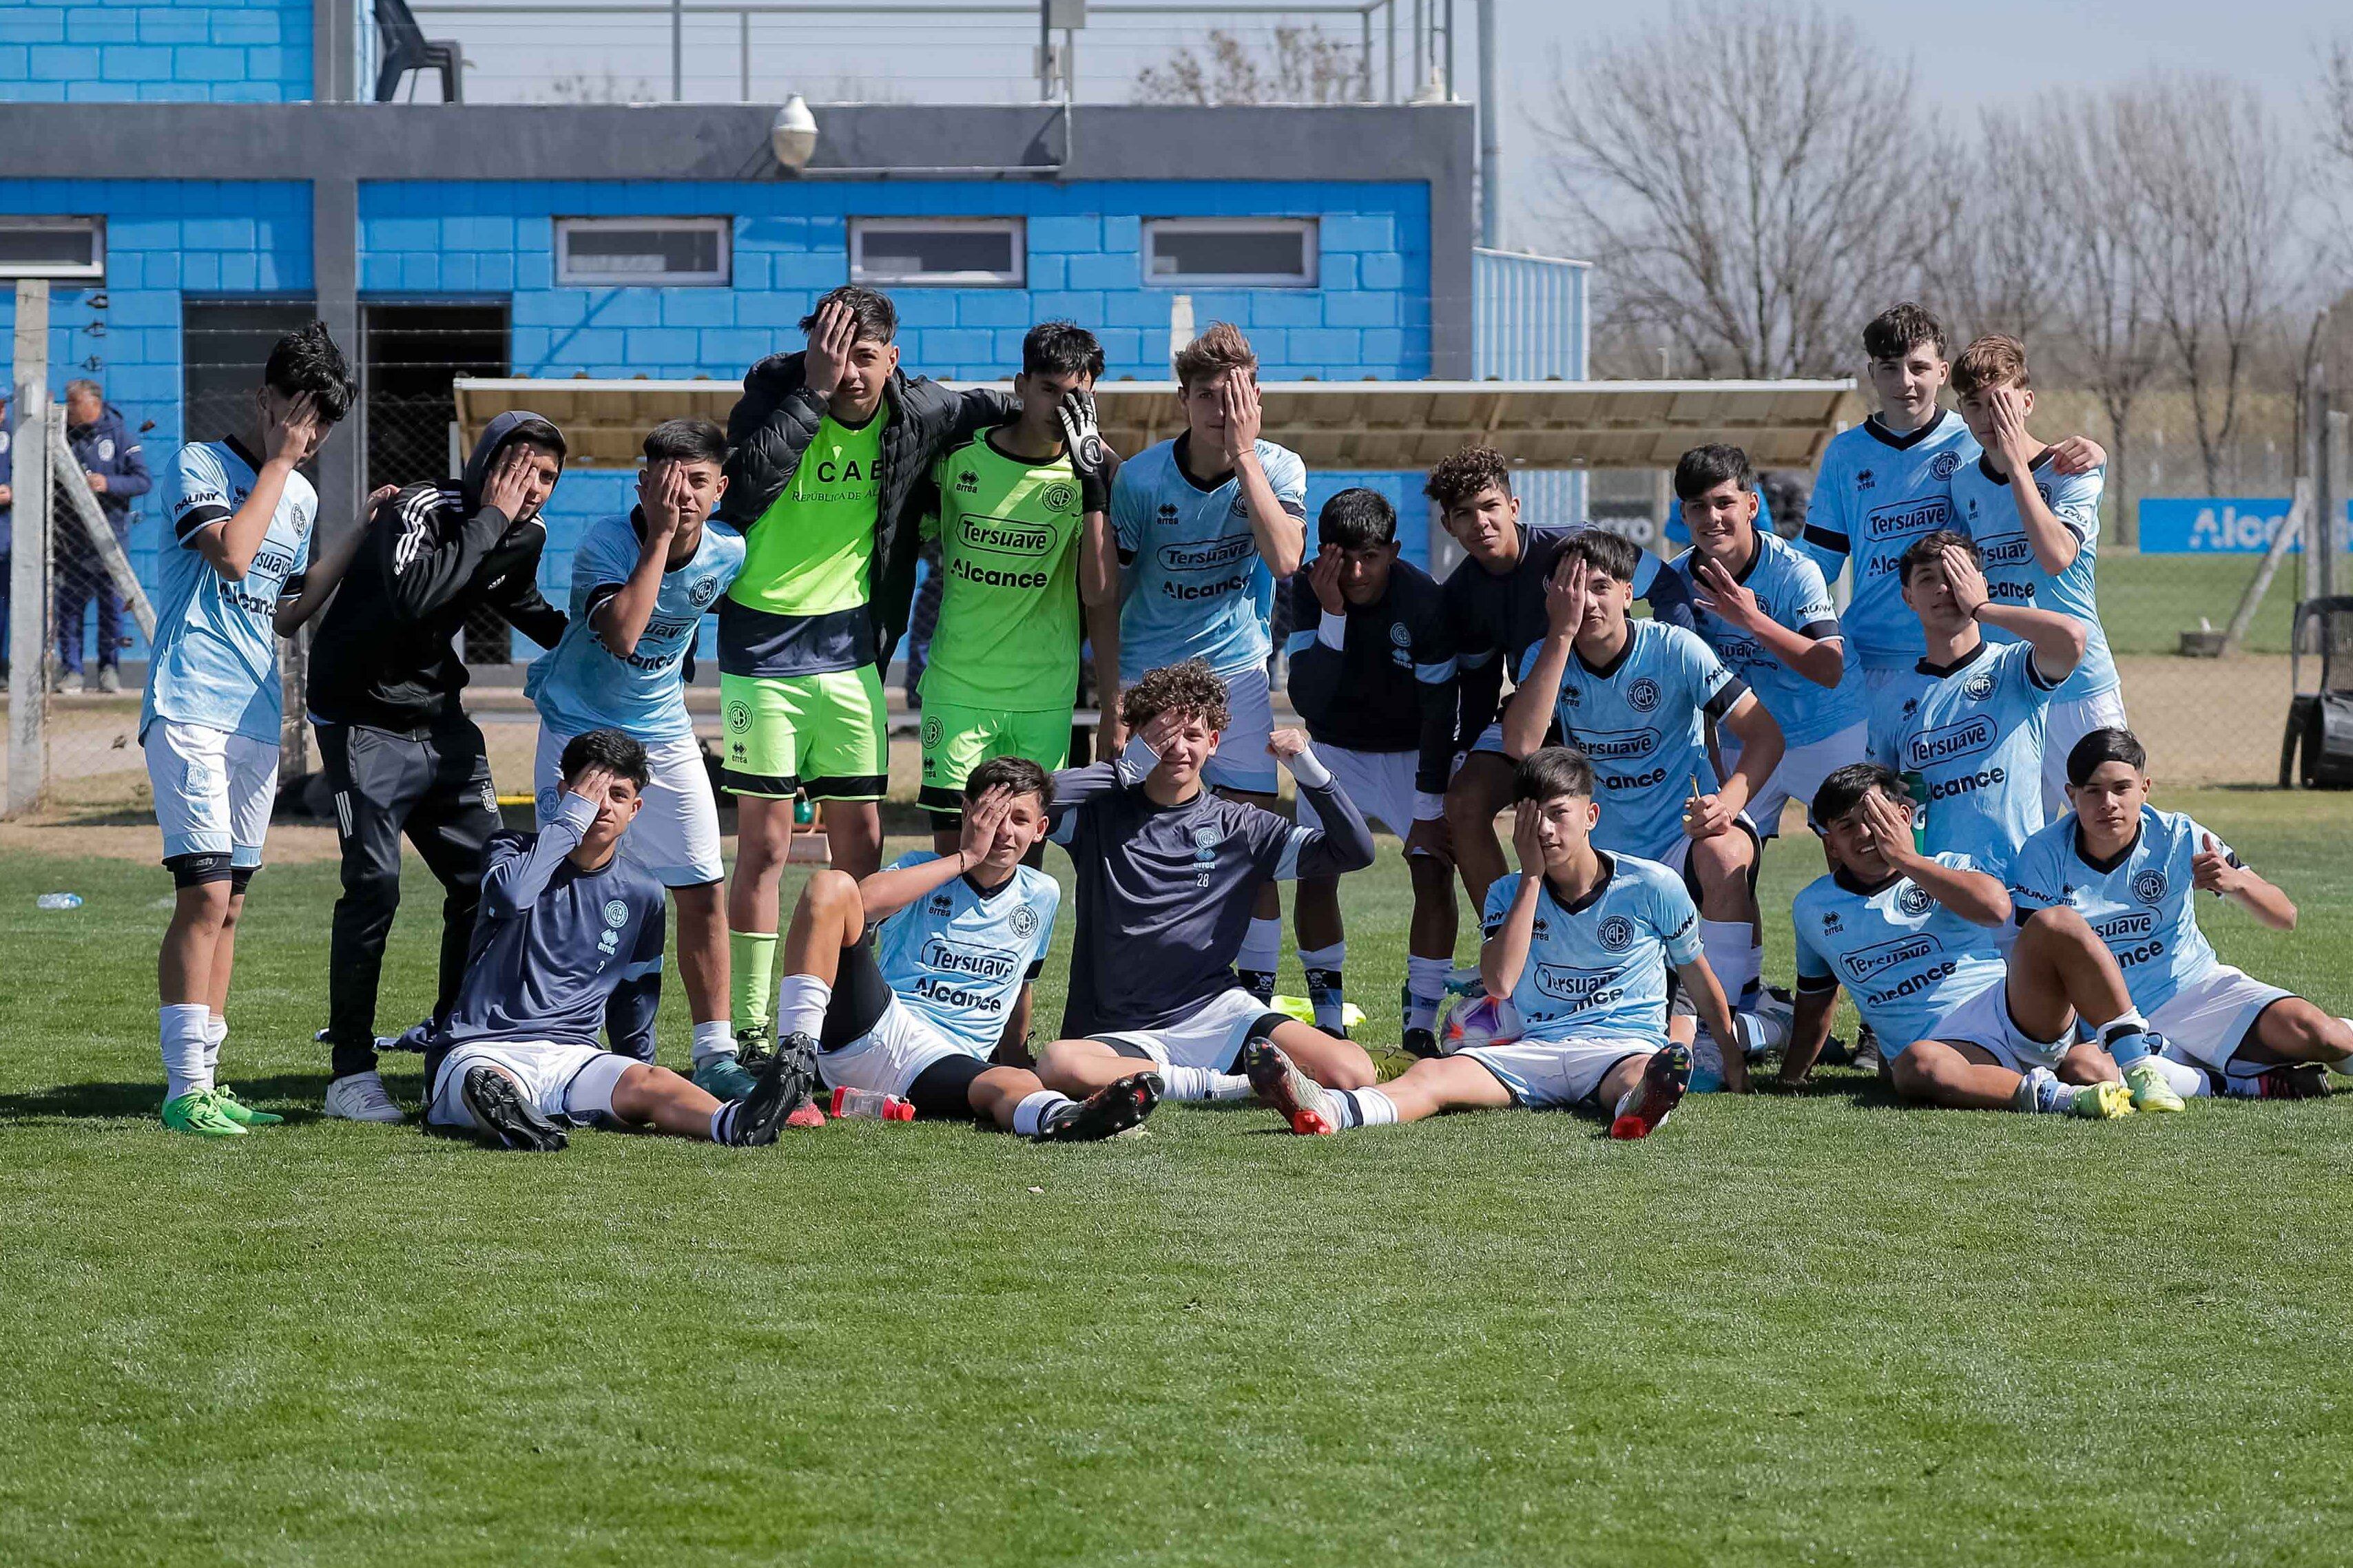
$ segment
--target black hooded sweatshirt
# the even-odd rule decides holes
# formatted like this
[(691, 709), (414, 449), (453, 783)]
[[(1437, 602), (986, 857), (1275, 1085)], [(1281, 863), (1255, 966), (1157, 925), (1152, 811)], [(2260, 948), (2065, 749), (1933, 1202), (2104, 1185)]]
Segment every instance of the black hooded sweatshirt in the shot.
[(534, 414), (512, 410), (491, 420), (465, 468), (462, 482), (426, 481), (407, 486), (382, 504), (320, 626), (310, 656), (308, 709), (317, 721), (399, 731), (425, 728), (460, 709), (459, 695), (469, 677), (456, 641), (473, 609), (487, 605), (534, 642), (552, 648), (566, 626), (565, 617), (542, 596), (534, 582), (546, 534), (537, 516), (517, 523), (481, 500), (481, 488), (498, 452)]

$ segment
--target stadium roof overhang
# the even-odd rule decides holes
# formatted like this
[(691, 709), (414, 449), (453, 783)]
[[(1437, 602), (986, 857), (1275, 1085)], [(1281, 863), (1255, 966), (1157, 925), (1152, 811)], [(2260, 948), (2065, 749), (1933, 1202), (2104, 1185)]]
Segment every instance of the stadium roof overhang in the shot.
[[(1835, 428), (1841, 403), (1856, 384), (1841, 381), (1284, 382), (1263, 384), (1264, 436), (1297, 452), (1312, 469), (1345, 471), (1419, 470), (1469, 444), (1492, 445), (1527, 468), (1671, 468), (1683, 449), (1711, 441), (1740, 445), (1758, 468), (1811, 468)], [(460, 377), (453, 388), (468, 449), (490, 418), (510, 408), (529, 407), (565, 431), (575, 461), (590, 467), (633, 468), (646, 430), (666, 418), (702, 415), (723, 425), (742, 389), (733, 382)], [(1104, 436), (1116, 451), (1132, 454), (1184, 428), (1173, 382), (1101, 383), (1096, 393)]]

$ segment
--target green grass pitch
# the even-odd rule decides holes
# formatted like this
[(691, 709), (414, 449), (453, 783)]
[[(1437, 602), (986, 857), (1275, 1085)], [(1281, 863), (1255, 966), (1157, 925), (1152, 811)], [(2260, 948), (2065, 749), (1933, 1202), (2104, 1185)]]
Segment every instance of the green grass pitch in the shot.
[[(1650, 1143), (1619, 1147), (1577, 1117), (1505, 1112), (1307, 1142), (1253, 1108), (1165, 1110), (1139, 1140), (1052, 1151), (963, 1128), (835, 1125), (761, 1153), (586, 1132), (560, 1157), (498, 1155), (417, 1132), (302, 1120), (318, 1102), (331, 865), (265, 873), (243, 932), (227, 1079), (296, 1123), (228, 1145), (173, 1138), (155, 1122), (153, 959), (169, 887), (153, 867), (10, 855), (0, 905), (0, 1318), (10, 1354), (0, 1398), (0, 1563), (2340, 1563), (2353, 1536), (2349, 1099), (2288, 1106), (2220, 1104), (2106, 1125), (1897, 1110), (1851, 1074), (1798, 1100), (1695, 1100)], [(2209, 916), (2223, 955), (2353, 1012), (2353, 811), (2342, 797), (2218, 793), (2166, 798), (2222, 831), (2302, 903), (2301, 931), (2276, 939), (2229, 910)], [(1391, 1042), (1408, 893), (1392, 858), (1349, 884), (1354, 991)], [(385, 982), (387, 1026), (424, 1005), (437, 901), (416, 868)], [(1768, 863), (1771, 973), (1787, 978), (1786, 909), (1817, 853), (1799, 841)], [(682, 1062), (686, 1030), (673, 984), (663, 1057)], [(46, 888), (82, 891), (79, 912), (37, 912)], [(416, 1102), (415, 1058), (395, 1058), (395, 1091)], [(1059, 1016), (1059, 963), (1038, 1015)]]

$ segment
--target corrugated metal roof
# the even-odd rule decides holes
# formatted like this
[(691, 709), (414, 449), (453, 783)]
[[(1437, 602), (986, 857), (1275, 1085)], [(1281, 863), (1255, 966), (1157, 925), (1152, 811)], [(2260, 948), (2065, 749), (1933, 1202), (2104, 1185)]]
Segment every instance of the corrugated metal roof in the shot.
[[(1311, 468), (1345, 471), (1419, 470), (1469, 444), (1489, 444), (1530, 468), (1669, 468), (1688, 447), (1715, 440), (1741, 445), (1759, 468), (1810, 468), (1836, 426), (1837, 411), (1852, 381), (1679, 381), (1292, 382), (1263, 384), (1264, 435), (1299, 453)], [(511, 407), (533, 408), (565, 429), (576, 462), (592, 467), (633, 467), (646, 429), (666, 418), (697, 414), (724, 423), (741, 388), (728, 382), (460, 377), (453, 384), (458, 413), (469, 445), (491, 417)], [(1131, 453), (1178, 433), (1184, 425), (1172, 382), (1104, 382), (1095, 390), (1105, 437), (1119, 452)]]

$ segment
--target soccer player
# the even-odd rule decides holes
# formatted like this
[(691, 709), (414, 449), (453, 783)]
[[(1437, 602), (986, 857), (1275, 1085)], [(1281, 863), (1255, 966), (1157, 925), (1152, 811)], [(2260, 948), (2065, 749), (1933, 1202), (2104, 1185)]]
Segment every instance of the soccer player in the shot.
[[(1592, 762), (1601, 815), (1594, 837), (1599, 848), (1658, 862), (1681, 877), (1696, 900), (1708, 964), (1736, 1007), (1757, 1000), (1762, 964), (1755, 883), (1758, 840), (1745, 810), (1778, 768), (1784, 750), (1781, 731), (1757, 696), (1691, 629), (1628, 616), (1640, 549), (1620, 536), (1594, 529), (1564, 542), (1546, 590), (1547, 632), (1529, 657), (1502, 723), (1507, 752), (1533, 755), (1556, 720), (1564, 743), (1578, 748)], [(1737, 763), (1720, 783), (1706, 743), (1709, 719), (1738, 742)], [(1745, 1079), (1726, 1051), (1721, 1077), (1736, 1090)], [(1703, 1053), (1703, 1067), (1714, 1075), (1713, 1051)]]
[(159, 1037), (166, 1082), (161, 1119), (172, 1131), (228, 1138), (282, 1119), (247, 1108), (216, 1081), (238, 921), (260, 858), (275, 796), (283, 707), (275, 639), (299, 628), (332, 593), (367, 525), (362, 519), (337, 548), (312, 558), (318, 496), (298, 468), (314, 456), (356, 395), (347, 362), (319, 322), (274, 344), (242, 436), (182, 447), (166, 471), (166, 510), (174, 546), (163, 552), (156, 630), (138, 728), (175, 895), (159, 960)]
[[(2052, 460), (2054, 449), (2035, 441), (2026, 427), (2035, 406), (2024, 347), (2016, 338), (1992, 334), (1973, 341), (1954, 364), (1953, 380), (1962, 416), (1984, 451), (1952, 479), (1956, 529), (1976, 541), (1991, 595), (2000, 603), (2053, 610), (2081, 621), (2087, 630), (2084, 653), (2047, 704), (2041, 779), (2046, 817), (2056, 818), (2067, 810), (2067, 760), (2077, 741), (2093, 730), (2126, 724), (2118, 673), (2098, 613), (2094, 578), (2103, 474), (2101, 469), (2062, 474)], [(2008, 640), (2010, 635), (1996, 628), (1995, 640)]]
[(489, 607), (543, 648), (555, 646), (567, 624), (535, 586), (546, 531), (539, 514), (559, 479), (566, 447), (560, 431), (540, 416), (518, 409), (491, 419), (457, 482), (429, 480), (409, 485), (390, 498), (324, 618), (311, 652), (307, 701), (337, 810), (343, 889), (333, 909), (327, 1028), (332, 1075), (324, 1107), (329, 1116), (390, 1123), (404, 1118), (378, 1076), (375, 1016), (384, 948), (399, 903), (402, 837), (413, 844), (446, 892), (434, 1019), (445, 1016), (456, 996), (473, 929), (484, 847), (501, 825), (484, 740), (460, 702), (468, 674), (458, 639), (476, 609)]
[(1000, 393), (950, 390), (900, 371), (896, 310), (883, 294), (851, 285), (827, 293), (802, 323), (806, 351), (768, 356), (752, 367), (729, 422), (728, 488), (717, 516), (746, 537), (744, 565), (720, 602), (718, 637), (724, 740), (723, 782), (738, 798), (738, 859), (729, 888), (731, 1014), (742, 1059), (756, 1059), (771, 1047), (779, 883), (790, 846), (795, 795), (822, 803), (833, 865), (856, 878), (879, 868), (888, 752), (881, 674), (907, 619), (917, 561), (922, 483), (940, 454), (1017, 412)]
[[(1893, 1087), (1905, 1099), (1957, 1109), (2003, 1110), (2110, 1119), (2133, 1113), (2134, 1104), (2112, 1054), (2146, 1055), (2147, 1028), (2107, 950), (2077, 913), (2063, 907), (2023, 911), (2006, 959), (2000, 931), (2012, 920), (2012, 905), (2000, 880), (1966, 854), (1915, 849), (1911, 825), (1914, 808), (1894, 772), (1867, 762), (1835, 770), (1814, 796), (1811, 813), (1834, 869), (1802, 889), (1793, 902), (1799, 994), (1791, 1039), (1778, 1081), (1785, 1088), (1802, 1082), (1826, 1039), (1838, 990), (1844, 984), (1891, 1059)], [(2095, 1038), (2074, 1042), (2079, 1016)]]
[(2078, 739), (2065, 761), (2073, 816), (2061, 817), (2027, 842), (2010, 868), (2010, 895), (2021, 918), (2035, 910), (2071, 905), (2103, 940), (2120, 967), (2134, 1004), (2166, 1043), (2166, 1058), (2203, 1069), (2167, 1074), (2174, 1090), (2195, 1095), (2216, 1091), (2253, 1098), (2305, 1098), (2327, 1092), (2324, 1068), (2353, 1076), (2353, 1021), (2331, 1016), (2311, 1002), (2221, 962), (2200, 927), (2194, 900), (2200, 891), (2231, 900), (2273, 931), (2294, 930), (2297, 908), (2280, 889), (2246, 866), (2225, 842), (2188, 815), (2160, 811), (2147, 804), (2152, 784), (2142, 742), (2126, 728), (2101, 728)]
[[(1942, 408), (1937, 398), (1951, 375), (1946, 331), (1934, 314), (1907, 300), (1873, 319), (1861, 337), (1879, 408), (1861, 425), (1831, 437), (1820, 462), (1799, 542), (1831, 584), (1852, 563), (1851, 595), (1840, 619), (1861, 668), (1869, 698), (1912, 668), (1924, 651), (1918, 623), (1905, 608), (1897, 564), (1909, 544), (1927, 532), (1957, 528), (1952, 509), (1952, 479), (1981, 454), (1963, 418)], [(2075, 436), (2053, 449), (2052, 471), (2074, 475), (2105, 466), (2105, 454), (2094, 442)]]
[(1013, 381), (1020, 415), (947, 451), (929, 476), (935, 509), (924, 519), (924, 533), (940, 541), (941, 604), (921, 687), (923, 770), (919, 802), (931, 816), (935, 852), (944, 857), (956, 853), (966, 776), (991, 756), (1018, 756), (1055, 771), (1067, 760), (1084, 632), (1080, 610), (1115, 604), (1118, 569), (1105, 515), (1116, 464), (1095, 430), (1092, 390), (1105, 363), (1094, 335), (1065, 321), (1034, 326), (1024, 339), (1022, 369)]
[(1264, 744), (1288, 768), (1319, 826), (1294, 826), (1266, 810), (1207, 791), (1203, 776), (1230, 719), (1224, 684), (1203, 659), (1189, 659), (1148, 672), (1123, 694), (1121, 720), (1131, 738), (1119, 757), (1055, 775), (1052, 837), (1069, 851), (1077, 873), (1078, 925), (1061, 1037), (1041, 1053), (1037, 1073), (1047, 1087), (1081, 1098), (1151, 1066), (1170, 1097), (1182, 1100), (1244, 1098), (1252, 1091), (1241, 1066), (1247, 1042), (1271, 1037), (1321, 1083), (1360, 1088), (1377, 1076), (1362, 1047), (1276, 1013), (1238, 982), (1233, 964), (1260, 889), (1271, 879), (1345, 875), (1371, 865), (1375, 851), (1369, 829), (1299, 730), (1276, 731)]
[[(427, 1124), (471, 1129), (506, 1149), (562, 1150), (569, 1125), (615, 1125), (740, 1146), (767, 1145), (814, 1083), (812, 1057), (804, 1046), (770, 1057), (743, 1099), (723, 1103), (685, 1078), (652, 1062), (663, 943), (665, 889), (650, 869), (618, 847), (640, 807), (651, 771), (642, 744), (609, 728), (572, 737), (560, 757), (562, 798), (535, 834), (501, 833), (489, 845), (463, 987), (448, 1016), (437, 1021), (427, 1058)], [(597, 1047), (599, 1024), (611, 1035), (616, 1050)]]
[(724, 490), (725, 435), (708, 419), (680, 418), (662, 423), (646, 437), (634, 509), (594, 522), (580, 536), (573, 558), (568, 625), (555, 648), (531, 665), (524, 687), (541, 716), (534, 766), (536, 809), (543, 826), (552, 820), (562, 800), (561, 758), (571, 739), (594, 730), (616, 729), (646, 746), (650, 779), (639, 796), (640, 813), (622, 849), (670, 890), (679, 925), (678, 963), (691, 1006), (694, 1070), (705, 1088), (725, 1099), (748, 1091), (749, 1074), (736, 1064), (727, 1005), (727, 949), (719, 821), (713, 795), (683, 695), (683, 661), (707, 613), (740, 569), (745, 547), (740, 536), (706, 521)]
[[(1694, 626), (1728, 669), (1749, 685), (1782, 732), (1785, 748), (1780, 763), (1746, 810), (1763, 839), (1777, 837), (1784, 807), (1791, 799), (1806, 802), (1834, 768), (1863, 758), (1867, 748), (1866, 711), (1860, 675), (1847, 655), (1843, 633), (1820, 570), (1802, 552), (1757, 525), (1758, 503), (1749, 460), (1740, 447), (1711, 445), (1688, 450), (1679, 460), (1672, 480), (1694, 546), (1672, 564), (1694, 594)], [(1738, 763), (1737, 739), (1727, 730), (1718, 735), (1718, 754), (1728, 768)]]
[[(1654, 862), (1598, 849), (1591, 836), (1605, 809), (1596, 799), (1594, 767), (1574, 749), (1555, 746), (1533, 752), (1514, 769), (1514, 847), (1523, 870), (1499, 878), (1489, 890), (1480, 964), (1488, 996), (1509, 998), (1508, 1034), (1414, 1064), (1398, 1079), (1367, 1088), (1327, 1089), (1294, 1068), (1277, 1042), (1252, 1042), (1250, 1080), (1298, 1133), (1321, 1134), (1359, 1126), (1417, 1121), (1446, 1111), (1512, 1106), (1605, 1110), (1615, 1139), (1640, 1139), (1655, 1131), (1680, 1101), (1691, 1072), (1691, 1050), (1667, 1037), (1666, 972), (1670, 963), (1717, 1038), (1737, 1038), (1728, 1000), (1702, 952), (1698, 913), (1678, 874)], [(1726, 1067), (1745, 1073), (1736, 1051)]]
[[(1973, 542), (1960, 532), (1940, 530), (1915, 539), (1900, 558), (1905, 596), (1923, 628), (1926, 651), (1911, 675), (1873, 693), (1869, 725), (1872, 760), (1902, 773), (1914, 798), (1926, 808), (1924, 843), (1928, 853), (1960, 852), (1989, 875), (2002, 876), (2016, 852), (2044, 823), (2041, 774), (2048, 704), (2080, 658), (2089, 635), (2083, 621), (2051, 611), (1993, 600)], [(2021, 641), (1991, 642), (1984, 628), (2005, 630)]]
[[(1262, 438), (1256, 354), (1238, 328), (1219, 321), (1178, 353), (1173, 362), (1187, 429), (1126, 461), (1113, 489), (1111, 522), (1124, 574), (1122, 607), (1116, 628), (1095, 638), (1100, 707), (1107, 716), (1121, 711), (1120, 691), (1154, 669), (1202, 658), (1227, 689), (1232, 731), (1207, 763), (1207, 784), (1229, 798), (1271, 809), (1278, 784), (1267, 743), (1272, 726), (1269, 663), (1274, 584), (1296, 572), (1303, 562), (1306, 468), (1296, 454)], [(1280, 898), (1271, 883), (1261, 889), (1239, 956), (1240, 984), (1263, 1002), (1271, 997), (1281, 945)], [(1125, 736), (1117, 723), (1104, 725), (1103, 753), (1113, 756)]]
[[(1435, 1020), (1451, 971), (1457, 923), (1444, 813), (1444, 792), (1452, 758), (1456, 709), (1455, 673), (1439, 587), (1424, 572), (1398, 559), (1395, 509), (1370, 489), (1349, 489), (1328, 500), (1318, 515), (1318, 556), (1285, 584), (1294, 629), (1288, 639), (1288, 690), (1322, 761), (1363, 815), (1402, 838), (1413, 892), (1403, 1025), (1405, 1049), (1418, 1057), (1436, 1054)], [(1297, 940), (1318, 1029), (1344, 1036), (1345, 942), (1337, 878), (1302, 878), (1293, 904)], [(1321, 826), (1303, 796), (1301, 820)]]
[[(1524, 524), (1504, 456), (1489, 447), (1470, 447), (1446, 458), (1430, 471), (1423, 492), (1440, 510), (1440, 521), (1468, 556), (1442, 583), (1448, 640), (1457, 658), (1460, 693), (1456, 750), (1466, 754), (1446, 790), (1446, 813), (1455, 861), (1472, 906), (1483, 909), (1488, 887), (1507, 869), (1493, 820), (1511, 802), (1515, 769), (1504, 748), (1500, 717), (1505, 679), (1524, 669), (1526, 655), (1546, 634), (1546, 587), (1563, 542), (1592, 526)], [(1636, 552), (1633, 592), (1651, 605), (1653, 618), (1688, 628), (1693, 620), (1683, 582), (1646, 552)]]
[(1042, 967), (1060, 897), (1057, 882), (1024, 859), (1046, 835), (1054, 788), (1046, 772), (1029, 759), (1000, 756), (979, 763), (967, 776), (954, 853), (912, 852), (860, 884), (833, 869), (815, 872), (804, 889), (786, 937), (778, 1024), (787, 1036), (818, 1042), (818, 1069), (827, 1086), (878, 1091), (910, 1100), (915, 1118), (983, 1121), (1043, 1142), (1094, 1142), (1134, 1126), (1158, 1103), (1161, 1080), (1151, 1071), (1131, 1071), (1080, 1101), (1045, 1087), (1032, 1071), (989, 1063), (1015, 1002)]

